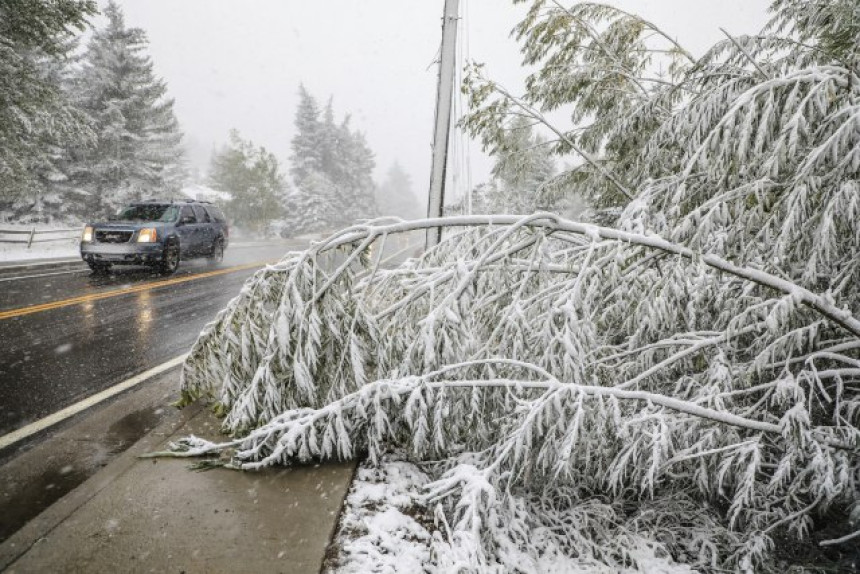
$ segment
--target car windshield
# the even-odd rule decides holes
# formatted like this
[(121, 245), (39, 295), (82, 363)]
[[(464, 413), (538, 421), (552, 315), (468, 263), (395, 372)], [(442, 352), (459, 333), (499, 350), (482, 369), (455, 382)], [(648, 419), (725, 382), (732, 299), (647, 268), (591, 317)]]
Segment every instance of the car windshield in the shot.
[(122, 221), (172, 222), (177, 220), (179, 211), (177, 207), (172, 205), (134, 205), (121, 209), (114, 219)]

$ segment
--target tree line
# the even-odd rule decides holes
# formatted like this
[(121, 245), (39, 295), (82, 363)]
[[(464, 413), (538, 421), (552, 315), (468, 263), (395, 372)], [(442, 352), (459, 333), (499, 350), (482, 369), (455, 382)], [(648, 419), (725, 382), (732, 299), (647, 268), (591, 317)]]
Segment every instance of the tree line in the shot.
[(147, 40), (144, 30), (126, 26), (121, 10), (113, 1), (103, 11), (107, 21), (103, 28), (94, 29), (84, 51), (79, 50), (80, 34), (87, 30), (87, 19), (98, 12), (93, 1), (58, 0), (50, 3), (15, 0), (0, 5), (0, 66), (4, 67), (0, 96), (0, 210), (15, 221), (73, 220), (110, 213), (130, 200), (178, 191), (185, 177), (181, 143), (182, 136), (165, 83), (155, 75), (151, 58), (145, 54)]
[(299, 103), (295, 116), (295, 131), (291, 143), (289, 178), (283, 173), (277, 158), (263, 147), (243, 138), (237, 130), (231, 131), (229, 142), (213, 155), (207, 182), (216, 189), (230, 193), (231, 197), (225, 207), (237, 223), (256, 231), (269, 230), (284, 236), (313, 231), (330, 230), (360, 219), (371, 218), (383, 212), (416, 217), (410, 180), (395, 163), (381, 187), (373, 181), (375, 157), (363, 133), (352, 128), (349, 114), (336, 121), (332, 98), (323, 109), (302, 84), (299, 89)]
[[(89, 20), (99, 13), (95, 0), (58, 0), (51, 2), (8, 0), (0, 4), (0, 217), (13, 222), (75, 222), (109, 215), (131, 200), (177, 197), (188, 178), (181, 131), (165, 81), (155, 74), (144, 29), (127, 26), (120, 7), (111, 0), (103, 10), (105, 25), (93, 28)], [(408, 175), (395, 171), (392, 178), (377, 187), (372, 176), (376, 161), (363, 133), (351, 127), (348, 115), (336, 122), (331, 98), (323, 110), (302, 85), (291, 147), (289, 177), (283, 172), (275, 155), (231, 130), (227, 144), (212, 155), (208, 183), (232, 196), (225, 207), (234, 224), (258, 231), (276, 231), (285, 235), (330, 228), (392, 210), (404, 216), (403, 202), (415, 213)], [(383, 190), (383, 204), (391, 204), (393, 209), (377, 208), (377, 195)]]

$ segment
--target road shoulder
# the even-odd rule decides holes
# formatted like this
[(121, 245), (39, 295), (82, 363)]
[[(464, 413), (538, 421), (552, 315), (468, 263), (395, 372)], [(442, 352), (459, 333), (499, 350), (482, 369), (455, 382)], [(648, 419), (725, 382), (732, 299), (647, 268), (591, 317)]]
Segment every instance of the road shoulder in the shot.
[(188, 459), (138, 459), (140, 454), (163, 448), (169, 441), (190, 434), (215, 438), (219, 423), (207, 409), (198, 406), (182, 412), (182, 416), (159, 426), (96, 475), (79, 486), (0, 545), (0, 568), (11, 572), (114, 571), (153, 571), (220, 572), (253, 571), (302, 572), (319, 571), (354, 471), (354, 464), (307, 465), (245, 473), (220, 469), (200, 473), (190, 471)]

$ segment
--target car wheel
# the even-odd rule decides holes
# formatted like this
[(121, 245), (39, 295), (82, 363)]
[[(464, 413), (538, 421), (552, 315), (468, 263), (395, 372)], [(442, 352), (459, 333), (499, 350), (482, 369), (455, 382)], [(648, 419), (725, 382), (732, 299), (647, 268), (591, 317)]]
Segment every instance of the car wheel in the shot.
[(91, 270), (96, 274), (107, 274), (112, 266), (108, 263), (104, 263), (90, 262), (88, 261), (87, 263)]
[(172, 274), (177, 270), (180, 260), (180, 252), (178, 244), (174, 243), (171, 243), (166, 246), (160, 268), (162, 273), (167, 275)]
[(224, 247), (223, 243), (220, 239), (215, 242), (213, 246), (210, 254), (207, 258), (210, 263), (217, 264), (221, 263), (223, 261), (224, 253)]

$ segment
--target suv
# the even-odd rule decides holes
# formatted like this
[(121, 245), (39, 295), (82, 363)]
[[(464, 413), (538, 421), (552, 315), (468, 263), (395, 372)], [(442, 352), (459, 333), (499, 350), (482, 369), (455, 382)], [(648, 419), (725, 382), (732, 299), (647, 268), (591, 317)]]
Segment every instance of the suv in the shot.
[(122, 209), (106, 223), (93, 223), (86, 225), (80, 244), (81, 256), (94, 272), (105, 272), (114, 264), (154, 266), (167, 275), (175, 272), (181, 259), (205, 257), (216, 263), (221, 261), (228, 242), (229, 232), (227, 223), (221, 211), (209, 202), (190, 201), (151, 201), (134, 203)]

